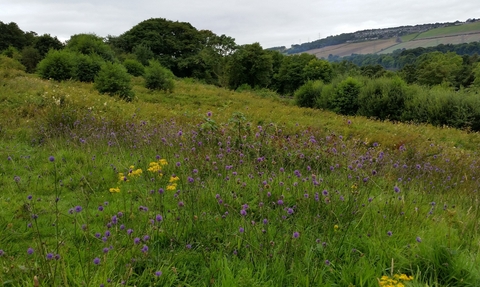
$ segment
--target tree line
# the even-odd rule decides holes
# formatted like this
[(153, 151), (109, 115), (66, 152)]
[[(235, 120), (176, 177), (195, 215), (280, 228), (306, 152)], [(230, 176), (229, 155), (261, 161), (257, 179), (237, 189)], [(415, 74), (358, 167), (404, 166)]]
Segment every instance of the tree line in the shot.
[[(0, 45), (3, 56), (22, 63), (27, 72), (37, 73), (43, 78), (61, 81), (70, 79), (93, 83), (99, 92), (119, 96), (126, 100), (134, 100), (130, 82), (131, 77), (145, 77), (145, 87), (170, 92), (174, 89), (173, 77), (192, 77), (205, 83), (236, 90), (252, 89), (260, 90), (265, 89), (287, 97), (294, 97), (297, 104), (304, 107), (327, 109), (346, 115), (360, 115), (385, 120), (421, 122), (480, 130), (480, 112), (477, 103), (476, 91), (480, 84), (480, 59), (476, 53), (471, 54), (477, 44), (445, 45), (435, 48), (425, 48), (401, 51), (388, 55), (365, 55), (360, 66), (357, 56), (331, 62), (308, 54), (286, 55), (277, 51), (263, 49), (259, 43), (237, 45), (234, 39), (225, 35), (218, 35), (208, 30), (198, 30), (189, 23), (171, 21), (161, 18), (152, 18), (139, 23), (121, 35), (103, 38), (92, 34), (82, 34), (74, 35), (64, 43), (47, 34), (39, 36), (33, 32), (23, 32), (15, 23), (5, 24), (0, 21)], [(378, 62), (385, 63), (390, 59), (391, 65), (403, 60), (401, 68), (387, 69)], [(456, 51), (464, 51), (462, 56)]]

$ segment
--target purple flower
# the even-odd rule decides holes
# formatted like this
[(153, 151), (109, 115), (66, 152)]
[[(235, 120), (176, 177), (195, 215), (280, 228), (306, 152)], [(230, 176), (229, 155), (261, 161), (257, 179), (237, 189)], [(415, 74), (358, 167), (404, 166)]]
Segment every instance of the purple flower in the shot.
[(192, 248), (191, 244), (188, 244), (184, 247), (187, 249), (191, 249)]
[(295, 211), (291, 208), (288, 208), (287, 211), (288, 214), (293, 214), (294, 212)]
[(94, 236), (97, 238), (100, 238), (101, 236), (101, 234), (97, 232), (97, 234), (96, 232)]
[(293, 234), (293, 238), (298, 238), (299, 237), (299, 233), (298, 232), (294, 232)]
[(133, 229), (128, 229), (127, 232), (128, 235), (131, 235), (133, 233)]
[(150, 238), (150, 236), (149, 235), (145, 235), (143, 238), (144, 243), (145, 242), (149, 240)]
[(79, 213), (80, 212), (82, 211), (82, 207), (80, 206), (76, 206), (75, 208), (75, 212)]
[(34, 253), (34, 249), (30, 247), (27, 249), (27, 254), (31, 255), (32, 254)]
[(239, 230), (240, 233), (244, 233), (244, 228), (242, 227), (240, 227)]
[(148, 248), (149, 249), (147, 245), (143, 245), (142, 249), (140, 250), (145, 253), (148, 252)]
[(50, 162), (54, 162), (55, 158), (52, 156), (50, 156), (49, 159)]
[(242, 216), (246, 216), (247, 214), (246, 210), (242, 209), (240, 212), (240, 213)]
[(163, 221), (163, 219), (162, 215), (158, 214), (156, 216), (156, 221), (159, 222)]
[(329, 260), (325, 260), (325, 265), (329, 266), (331, 264)]
[(53, 259), (54, 257), (55, 256), (51, 253), (49, 253), (46, 255), (46, 259), (49, 260)]
[(105, 210), (104, 209), (104, 208), (101, 204), (99, 207), (98, 205), (98, 210), (101, 211)]
[(134, 244), (139, 244), (140, 242), (140, 238), (136, 237), (135, 239), (134, 237)]
[(419, 243), (423, 242), (422, 241), (420, 237), (416, 237), (416, 241)]
[(104, 249), (103, 247), (103, 253), (108, 253), (109, 252), (109, 248), (105, 247)]
[(263, 224), (267, 224), (268, 223), (268, 219), (264, 218), (266, 219), (263, 219)]
[(395, 186), (394, 189), (395, 192), (398, 193), (400, 192), (400, 188), (397, 186)]
[(93, 261), (93, 262), (95, 265), (99, 265), (100, 263), (100, 258), (96, 257)]
[(183, 201), (179, 201), (181, 202), (178, 202), (178, 206), (180, 207), (184, 207), (184, 205)]
[(162, 275), (162, 271), (156, 271), (154, 275), (157, 277), (160, 277)]
[(116, 215), (113, 215), (111, 219), (111, 220), (113, 224), (117, 224), (118, 220)]
[(329, 194), (327, 190), (323, 190), (322, 194), (325, 196), (327, 196)]
[(109, 230), (106, 230), (105, 235), (105, 237), (110, 237), (111, 233)]
[(388, 236), (392, 236), (393, 232), (392, 234), (392, 231), (388, 231), (387, 234)]
[(4, 250), (0, 249), (0, 257), (4, 255), (5, 254)]
[(279, 199), (277, 202), (278, 205), (283, 205), (284, 201), (283, 203), (283, 200)]

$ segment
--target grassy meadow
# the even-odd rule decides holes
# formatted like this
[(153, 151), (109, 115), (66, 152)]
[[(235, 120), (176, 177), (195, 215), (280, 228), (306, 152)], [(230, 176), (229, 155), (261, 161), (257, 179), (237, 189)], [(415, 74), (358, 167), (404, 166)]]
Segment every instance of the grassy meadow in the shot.
[(359, 117), (347, 117), (324, 111), (295, 107), (293, 102), (268, 91), (236, 92), (202, 84), (192, 79), (176, 80), (174, 93), (152, 92), (143, 87), (141, 78), (134, 78), (135, 101), (128, 103), (96, 92), (90, 83), (46, 81), (13, 69), (0, 69), (0, 250), (0, 286), (376, 286), (480, 286), (480, 249), (478, 192), (480, 176), (479, 134), (447, 128), (374, 121)]

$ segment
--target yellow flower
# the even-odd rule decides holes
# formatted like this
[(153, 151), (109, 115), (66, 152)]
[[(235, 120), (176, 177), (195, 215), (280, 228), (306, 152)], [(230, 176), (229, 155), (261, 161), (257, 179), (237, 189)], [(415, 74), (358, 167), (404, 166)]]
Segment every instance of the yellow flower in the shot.
[(111, 188), (109, 189), (110, 193), (119, 193), (120, 191), (121, 190), (117, 187), (115, 188)]
[(340, 228), (339, 227), (338, 225), (334, 225), (334, 231), (336, 231)]
[(123, 173), (119, 173), (118, 175), (119, 179), (119, 181), (128, 181)]
[(170, 177), (169, 183), (173, 183), (179, 180), (179, 177), (175, 176), (171, 176), (173, 177)]
[(175, 191), (177, 186), (177, 184), (175, 183), (171, 183), (173, 184), (169, 184), (166, 188), (167, 191)]
[(167, 159), (160, 159), (159, 162), (160, 166), (162, 166), (162, 167), (169, 164), (168, 163), (166, 160)]

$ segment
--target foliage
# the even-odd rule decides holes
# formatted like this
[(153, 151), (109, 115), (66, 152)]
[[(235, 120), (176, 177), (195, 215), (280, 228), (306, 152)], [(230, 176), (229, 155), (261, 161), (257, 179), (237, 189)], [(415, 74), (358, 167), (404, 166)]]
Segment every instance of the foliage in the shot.
[(21, 62), (26, 68), (27, 73), (31, 73), (35, 72), (36, 67), (38, 63), (39, 63), (41, 59), (41, 55), (36, 48), (29, 46), (24, 48), (21, 52)]
[(126, 59), (123, 63), (123, 64), (127, 70), (127, 72), (133, 76), (141, 76), (144, 74), (145, 70), (144, 64), (143, 66), (142, 63), (136, 60), (132, 59)]
[(425, 54), (417, 59), (417, 63), (416, 74), (418, 83), (431, 86), (445, 83), (454, 87), (455, 84), (455, 77), (461, 70), (463, 61), (461, 57), (454, 53), (448, 53), (432, 52), (434, 53)]
[(162, 66), (158, 61), (150, 61), (148, 66), (145, 69), (145, 76), (144, 74), (145, 82), (145, 87), (151, 90), (161, 90), (171, 92), (173, 91), (174, 87), (173, 75), (171, 71)]
[(0, 55), (0, 68), (6, 70), (18, 70), (25, 71), (26, 69), (20, 62), (16, 60), (11, 58), (4, 55)]
[(383, 120), (387, 119), (399, 121), (400, 120), (405, 107), (405, 102), (409, 100), (409, 96), (406, 83), (398, 77), (396, 78), (381, 78), (369, 80), (366, 83), (362, 88), (359, 95), (359, 107), (358, 114), (364, 116), (377, 118)]
[(317, 59), (313, 59), (308, 62), (308, 64), (304, 67), (303, 72), (303, 76), (304, 80), (321, 80), (325, 83), (327, 83), (331, 82), (333, 75), (333, 70), (329, 62), (325, 60)]
[(229, 64), (230, 76), (229, 74), (230, 88), (235, 89), (244, 83), (254, 88), (258, 88), (267, 87), (270, 83), (272, 75), (272, 59), (269, 53), (262, 49), (259, 43), (240, 46), (231, 56)]
[(50, 49), (60, 50), (64, 47), (62, 43), (57, 37), (53, 37), (49, 34), (43, 34), (43, 35), (36, 37), (35, 38), (33, 47), (38, 50), (38, 51), (43, 59)]
[(91, 55), (95, 54), (99, 56), (106, 61), (114, 61), (115, 56), (111, 48), (106, 44), (102, 38), (94, 34), (77, 34), (72, 36), (71, 36), (66, 45), (66, 49), (86, 55)]
[(335, 94), (331, 104), (332, 110), (338, 113), (346, 115), (356, 115), (359, 105), (359, 101), (358, 99), (362, 85), (359, 81), (352, 77), (348, 77), (337, 85), (335, 89)]
[(74, 55), (75, 67), (75, 79), (82, 82), (94, 82), (96, 76), (99, 72), (101, 68), (103, 62), (104, 62), (102, 58), (96, 54), (88, 55), (78, 53)]
[(133, 46), (132, 52), (135, 56), (138, 61), (144, 66), (147, 66), (149, 61), (149, 60), (153, 59), (155, 55), (149, 47), (143, 44), (141, 44), (134, 47)]
[(7, 49), (10, 46), (15, 47), (18, 51), (28, 44), (26, 34), (20, 29), (16, 23), (12, 22), (7, 24), (0, 21), (0, 51)]
[(47, 79), (52, 79), (58, 81), (67, 80), (75, 77), (75, 54), (69, 51), (65, 50), (50, 50), (44, 59), (38, 63), (37, 68), (37, 72), (42, 78)]
[(100, 93), (104, 94), (108, 94), (111, 96), (117, 95), (121, 98), (126, 101), (132, 101), (134, 97), (131, 84), (131, 79), (126, 69), (123, 65), (117, 63), (105, 62), (102, 66), (98, 74), (95, 78), (94, 86)]
[[(281, 94), (286, 95), (290, 95), (294, 93), (300, 86), (304, 84), (308, 77), (318, 77), (318, 74), (314, 76), (313, 72), (315, 68), (312, 67), (316, 65), (315, 63), (324, 63), (322, 62), (317, 62), (315, 55), (303, 54), (288, 56), (284, 56), (278, 71), (274, 76), (274, 80), (273, 85), (276, 90)], [(307, 75), (305, 72), (306, 66), (312, 61), (310, 68), (307, 68)], [(323, 70), (319, 73), (325, 73), (325, 76), (327, 76), (329, 72), (323, 72)]]
[(297, 105), (301, 107), (306, 107), (313, 108), (316, 104), (316, 100), (321, 96), (324, 85), (320, 79), (316, 81), (308, 81), (297, 90), (294, 95), (295, 99)]

